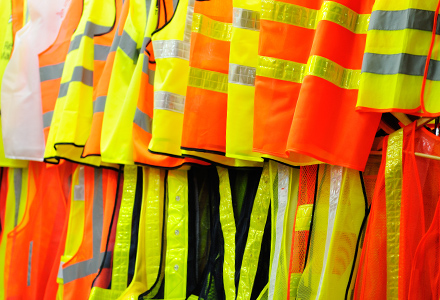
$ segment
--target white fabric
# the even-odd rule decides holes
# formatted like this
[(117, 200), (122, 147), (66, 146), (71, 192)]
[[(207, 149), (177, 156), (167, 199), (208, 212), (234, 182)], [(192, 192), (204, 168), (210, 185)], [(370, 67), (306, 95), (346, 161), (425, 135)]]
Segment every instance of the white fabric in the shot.
[(43, 161), (45, 143), (44, 138), (41, 93), (40, 86), (39, 63), (38, 55), (51, 46), (54, 42), (57, 36), (71, 0), (28, 0), (28, 4), (30, 20), (22, 29), (17, 32), (14, 43), (14, 49), (2, 80), (1, 97), (2, 128), (5, 153), (7, 158)]

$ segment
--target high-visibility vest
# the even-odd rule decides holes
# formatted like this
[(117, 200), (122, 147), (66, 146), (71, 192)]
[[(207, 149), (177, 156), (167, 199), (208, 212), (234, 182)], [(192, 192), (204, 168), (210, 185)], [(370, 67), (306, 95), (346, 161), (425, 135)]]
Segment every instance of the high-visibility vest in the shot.
[[(113, 249), (107, 246), (107, 239), (111, 232), (110, 226), (115, 205), (117, 205), (120, 198), (117, 194), (118, 178), (118, 173), (112, 170), (100, 169), (89, 167), (84, 167), (84, 189), (83, 193), (84, 199), (84, 225), (83, 238), (77, 252), (67, 261), (62, 266), (61, 276), (63, 284), (63, 299), (88, 299), (91, 290), (92, 284), (100, 269), (109, 269), (111, 261), (111, 252)], [(111, 246), (115, 243), (109, 243)]]
[(58, 35), (54, 43), (45, 51), (39, 54), (39, 65), (40, 83), (42, 106), (42, 112), (44, 139), (47, 141), (56, 101), (58, 96), (61, 80), (63, 70), (70, 43), (71, 38), (77, 27), (81, 17), (83, 6), (83, 1), (79, 0), (71, 0), (70, 5), (64, 10), (62, 12), (65, 16)]
[(44, 299), (46, 291), (57, 287), (56, 277), (51, 275), (53, 268), (58, 269), (60, 261), (56, 255), (61, 240), (66, 214), (66, 200), (68, 193), (67, 185), (72, 171), (72, 164), (64, 163), (58, 166), (48, 166), (43, 163), (31, 162), (29, 168), (27, 195), (27, 205), (21, 221), (8, 235), (6, 253), (8, 260), (5, 269), (6, 299), (21, 298)]
[[(438, 156), (437, 144), (440, 139), (424, 128), (417, 129), (414, 123), (395, 132), (385, 139), (381, 165), (371, 209), (355, 288), (354, 299), (398, 299), (434, 299), (439, 297), (438, 280), (440, 271), (427, 266), (427, 262), (435, 264), (438, 258), (431, 251), (438, 253), (435, 242), (432, 238), (438, 238), (437, 230), (438, 222), (438, 183), (437, 176), (438, 165), (437, 161), (421, 157), (416, 157), (415, 152)], [(428, 250), (429, 245), (434, 247)]]
[(11, 3), (11, 14), (12, 22), (13, 38), (15, 38), (17, 32), (27, 23), (28, 19), (29, 13), (28, 14), (27, 0), (12, 0)]
[[(303, 163), (305, 155), (321, 161), (362, 170), (365, 166), (371, 144), (380, 118), (380, 114), (360, 114), (354, 110), (362, 58), (361, 50), (365, 39), (368, 22), (368, 13), (371, 12), (372, 1), (312, 1), (306, 5), (297, 0), (262, 0), (260, 35), (259, 60), (257, 69), (254, 120), (254, 151), (276, 156)], [(298, 47), (288, 47), (290, 41), (297, 41)], [(338, 42), (328, 44), (328, 35)], [(348, 151), (354, 155), (347, 156)], [(325, 128), (320, 127), (324, 122)]]
[(89, 135), (93, 113), (93, 89), (97, 84), (102, 73), (109, 50), (115, 34), (117, 21), (122, 7), (122, 0), (113, 1), (107, 0), (89, 0), (84, 3), (83, 13), (79, 24), (72, 38), (64, 66), (60, 87), (45, 151), (45, 161), (57, 163), (61, 158), (96, 166), (100, 166), (100, 158), (92, 156), (82, 158), (83, 147)]
[(68, 7), (69, 1), (63, 2), (50, 0), (40, 1), (28, 0), (30, 20), (15, 36), (13, 53), (3, 75), (1, 92), (2, 112), (2, 129), (5, 154), (8, 158), (43, 161), (44, 146), (43, 123), (41, 109), (41, 99), (38, 55), (45, 50), (55, 41), (65, 14), (60, 13)]
[[(440, 112), (440, 107), (437, 102), (436, 96), (439, 90), (439, 73), (435, 67), (439, 58), (439, 53), (437, 49), (437, 41), (432, 39), (433, 24), (438, 0), (401, 2), (375, 1), (368, 31), (362, 67), (357, 109), (361, 111), (388, 112), (392, 111), (427, 116), (438, 116)], [(430, 47), (434, 47), (432, 54), (429, 61), (426, 80), (424, 80), (424, 73)], [(421, 99), (422, 84), (426, 84), (424, 92)]]

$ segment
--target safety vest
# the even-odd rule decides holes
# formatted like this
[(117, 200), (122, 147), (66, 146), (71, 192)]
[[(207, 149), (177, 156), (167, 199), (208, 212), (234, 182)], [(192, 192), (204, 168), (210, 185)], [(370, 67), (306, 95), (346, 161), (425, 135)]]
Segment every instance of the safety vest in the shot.
[[(254, 151), (280, 157), (303, 164), (308, 160), (305, 155), (320, 161), (362, 170), (365, 166), (371, 144), (380, 118), (380, 114), (359, 114), (354, 109), (362, 58), (361, 50), (368, 24), (368, 13), (371, 12), (372, 1), (345, 1), (331, 2), (313, 1), (304, 6), (301, 1), (290, 0), (286, 1), (262, 0), (260, 31), (259, 61), (257, 69), (254, 120)], [(289, 42), (298, 39), (299, 47), (286, 47)], [(338, 42), (328, 44), (328, 35)], [(318, 130), (323, 123), (328, 124), (322, 130)], [(355, 153), (351, 156), (346, 156), (347, 152)]]
[(29, 8), (30, 21), (16, 34), (14, 42), (14, 50), (3, 75), (1, 92), (2, 112), (2, 129), (5, 154), (8, 158), (43, 161), (44, 145), (43, 123), (41, 111), (41, 98), (38, 62), (38, 54), (46, 50), (55, 40), (65, 15), (61, 12), (66, 9), (69, 1), (64, 2), (49, 0), (41, 1), (29, 0), (28, 4)]
[[(438, 2), (434, 0), (424, 1), (419, 0), (409, 2), (398, 2), (376, 1), (373, 8), (365, 47), (357, 106), (357, 110), (364, 111), (387, 112), (393, 111), (428, 116), (438, 116), (440, 112), (440, 107), (437, 103), (436, 96), (440, 87), (438, 83), (440, 77), (435, 67), (439, 55), (432, 31)], [(432, 55), (427, 57), (431, 47), (434, 47)], [(424, 77), (427, 65), (427, 78)], [(422, 95), (422, 85), (425, 89)]]
[(102, 73), (109, 50), (115, 34), (117, 21), (121, 10), (122, 0), (113, 1), (107, 0), (89, 0), (84, 3), (83, 12), (80, 22), (72, 38), (64, 66), (60, 87), (45, 151), (45, 161), (57, 163), (61, 158), (96, 166), (100, 166), (100, 158), (91, 156), (84, 158), (82, 156), (83, 148), (89, 135), (93, 113), (93, 89), (97, 84)]
[(438, 183), (436, 176), (439, 165), (436, 160), (416, 156), (415, 152), (430, 155), (439, 156), (436, 146), (440, 139), (423, 128), (417, 129), (414, 123), (394, 133), (385, 139), (381, 166), (373, 200), (357, 278), (354, 299), (371, 299), (375, 298), (390, 299), (404, 298), (415, 299), (434, 299), (439, 297), (438, 281), (439, 275), (438, 268), (434, 269), (427, 264), (436, 264), (438, 257), (433, 254), (438, 244), (438, 216)]
[(29, 166), (27, 194), (27, 203), (21, 222), (8, 234), (6, 255), (8, 259), (5, 269), (5, 288), (6, 299), (19, 298), (44, 299), (47, 290), (51, 290), (57, 286), (56, 277), (51, 275), (53, 270), (57, 270), (60, 262), (56, 254), (61, 240), (66, 214), (66, 206), (68, 195), (68, 189), (64, 188), (68, 185), (72, 170), (72, 164), (64, 163), (58, 166), (48, 166), (42, 163), (32, 162)]
[(59, 33), (54, 43), (45, 51), (39, 54), (39, 72), (41, 96), (43, 128), (45, 143), (48, 137), (51, 123), (54, 112), (55, 104), (58, 96), (61, 80), (63, 70), (70, 43), (71, 38), (75, 31), (79, 23), (81, 17), (83, 6), (83, 1), (79, 0), (71, 0), (70, 5), (63, 10), (62, 12), (65, 16), (61, 25)]
[[(61, 278), (63, 283), (63, 299), (88, 299), (92, 285), (99, 272), (106, 272), (104, 269), (110, 268), (112, 248), (114, 244), (114, 240), (107, 245), (107, 241), (112, 232), (110, 226), (115, 207), (119, 202), (120, 197), (117, 193), (119, 184), (118, 173), (114, 171), (89, 167), (84, 167), (84, 190), (77, 192), (82, 193), (74, 197), (77, 199), (82, 197), (84, 200), (84, 230), (82, 234), (83, 238), (77, 250), (70, 259), (63, 263), (59, 278)], [(71, 238), (67, 235), (67, 239)], [(76, 231), (71, 233), (76, 234)]]
[(17, 32), (27, 23), (29, 15), (28, 10), (27, 4), (27, 0), (15, 0), (11, 1), (11, 10), (12, 26), (13, 38), (15, 38)]

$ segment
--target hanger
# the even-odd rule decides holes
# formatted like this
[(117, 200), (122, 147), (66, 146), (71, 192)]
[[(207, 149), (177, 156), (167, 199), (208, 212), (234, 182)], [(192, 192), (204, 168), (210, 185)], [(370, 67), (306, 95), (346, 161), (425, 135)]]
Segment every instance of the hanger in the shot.
[[(435, 119), (436, 118), (432, 118), (426, 117), (425, 118), (421, 118), (416, 121), (416, 130), (422, 127), (426, 124)], [(432, 159), (435, 160), (439, 160), (440, 162), (440, 156), (436, 156), (422, 153), (416, 152), (415, 151), (415, 156)], [(370, 155), (382, 155), (382, 151), (372, 151), (371, 150)], [(404, 125), (405, 123), (403, 122), (398, 118)]]

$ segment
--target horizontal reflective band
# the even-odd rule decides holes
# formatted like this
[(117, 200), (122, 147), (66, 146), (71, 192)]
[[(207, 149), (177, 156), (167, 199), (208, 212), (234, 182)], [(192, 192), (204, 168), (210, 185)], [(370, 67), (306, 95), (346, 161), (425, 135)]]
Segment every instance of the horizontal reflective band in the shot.
[(95, 37), (94, 36), (106, 34), (112, 30), (112, 27), (109, 27), (98, 25), (88, 21), (85, 26), (84, 33), (78, 35), (74, 37), (71, 41), (69, 48), (69, 52), (70, 52), (79, 48), (81, 41), (83, 36), (87, 36), (91, 38)]
[(369, 14), (359, 14), (345, 6), (332, 1), (325, 1), (322, 5), (320, 10), (316, 10), (292, 4), (271, 0), (262, 0), (261, 19), (284, 23), (310, 29), (316, 29), (319, 22), (322, 21), (329, 21), (337, 24), (355, 33), (367, 33), (370, 16)]
[(346, 69), (331, 60), (318, 56), (313, 56), (309, 57), (308, 63), (304, 64), (267, 57), (259, 56), (259, 65), (257, 69), (257, 75), (270, 78), (300, 83), (303, 81), (304, 77), (309, 75), (319, 77), (332, 83), (341, 88), (348, 89), (355, 89), (359, 88), (361, 70)]
[(95, 44), (94, 47), (94, 60), (99, 61), (106, 61), (108, 55), (110, 51), (110, 47), (108, 46), (101, 45)]
[(159, 40), (157, 41), (153, 41), (153, 46), (155, 57), (156, 59), (169, 58), (179, 58), (189, 60), (190, 52), (190, 42), (185, 42), (178, 40)]
[(64, 66), (64, 62), (62, 62), (62, 63), (40, 67), (39, 71), (40, 75), (40, 82), (48, 81), (49, 80), (58, 79), (62, 77), (62, 74)]
[(115, 35), (115, 36), (110, 49), (110, 52), (115, 52), (118, 47), (120, 43), (121, 37), (121, 35)]
[(66, 284), (77, 279), (83, 278), (92, 274), (97, 273), (105, 256), (105, 260), (103, 268), (108, 268), (111, 266), (112, 256), (112, 251), (108, 251), (106, 257), (104, 252), (100, 253), (99, 256), (96, 256), (88, 260), (82, 261), (67, 267), (63, 269), (63, 274), (64, 284)]
[(216, 21), (208, 17), (198, 13), (194, 13), (193, 16), (192, 28), (192, 32), (196, 32), (211, 38), (224, 41), (231, 41), (231, 34), (232, 24)]
[(159, 91), (158, 92), (154, 92), (154, 109), (157, 109), (173, 111), (179, 113), (184, 113), (185, 101), (185, 96), (180, 95), (169, 92)]
[(69, 82), (61, 83), (58, 97), (60, 98), (66, 96), (69, 88), (70, 82), (81, 82), (91, 87), (93, 86), (93, 71), (87, 69), (82, 66), (79, 66), (75, 67), (70, 81)]
[(254, 86), (255, 84), (256, 68), (240, 65), (230, 63), (229, 66), (229, 83), (231, 83), (250, 86)]
[[(417, 76), (423, 76), (427, 56), (421, 56), (401, 53), (389, 55), (369, 53), (365, 53), (363, 62), (362, 71), (363, 72), (385, 75), (403, 74)], [(435, 81), (440, 81), (440, 61), (431, 60), (429, 66), (427, 77), (428, 80)]]
[(235, 27), (239, 28), (259, 31), (260, 27), (260, 12), (240, 8), (233, 7), (233, 27)]
[(105, 108), (106, 100), (107, 96), (101, 96), (97, 97), (93, 104), (93, 112), (96, 113), (100, 112), (104, 112)]
[(194, 68), (190, 68), (190, 73), (189, 77), (188, 86), (209, 90), (217, 92), (226, 93), (228, 92), (228, 75), (221, 73)]
[[(408, 10), (386, 11), (378, 10), (372, 12), (370, 21), (369, 30), (396, 30), (413, 29), (432, 32), (435, 13), (434, 11), (430, 11), (417, 9), (406, 9)], [(437, 27), (436, 31), (438, 35), (440, 32), (440, 23), (437, 21)]]
[(49, 111), (43, 114), (43, 128), (46, 128), (50, 126), (51, 124), (54, 112), (55, 111)]
[(149, 133), (153, 132), (152, 131), (152, 118), (147, 114), (136, 108), (136, 110), (133, 122), (143, 129), (145, 131)]
[(136, 62), (139, 56), (139, 49), (137, 49), (137, 44), (126, 31), (123, 31), (119, 47), (133, 62)]

